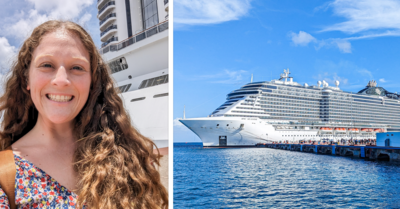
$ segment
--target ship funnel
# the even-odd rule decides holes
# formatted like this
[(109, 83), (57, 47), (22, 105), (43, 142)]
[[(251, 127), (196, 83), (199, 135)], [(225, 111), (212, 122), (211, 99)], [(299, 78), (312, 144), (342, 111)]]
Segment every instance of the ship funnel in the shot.
[(184, 105), (183, 115), (183, 119), (186, 119), (185, 114), (185, 107)]
[(319, 88), (321, 85), (321, 81), (318, 81), (317, 83)]
[(251, 82), (249, 83), (253, 83), (253, 73), (251, 76)]

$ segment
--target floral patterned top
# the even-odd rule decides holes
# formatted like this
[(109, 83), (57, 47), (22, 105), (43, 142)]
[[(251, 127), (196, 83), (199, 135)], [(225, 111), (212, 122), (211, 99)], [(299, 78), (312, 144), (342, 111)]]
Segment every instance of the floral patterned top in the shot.
[[(39, 168), (38, 168), (30, 162), (14, 154), (16, 168), (15, 191), (15, 200), (17, 208), (22, 209), (42, 208), (44, 209), (48, 208), (67, 209), (74, 209), (77, 201), (77, 195), (58, 183), (58, 182)], [(10, 209), (8, 198), (0, 186), (0, 209)]]

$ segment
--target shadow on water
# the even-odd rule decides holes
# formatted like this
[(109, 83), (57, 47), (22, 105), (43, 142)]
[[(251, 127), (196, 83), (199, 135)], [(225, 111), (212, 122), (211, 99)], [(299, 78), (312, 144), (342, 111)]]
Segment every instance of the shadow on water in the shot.
[(286, 151), (282, 150), (245, 148), (241, 149), (204, 149), (200, 147), (175, 147), (174, 152), (174, 208), (251, 208), (255, 207), (266, 208), (351, 208), (400, 208), (400, 174), (400, 163), (381, 161), (368, 161), (356, 158)]

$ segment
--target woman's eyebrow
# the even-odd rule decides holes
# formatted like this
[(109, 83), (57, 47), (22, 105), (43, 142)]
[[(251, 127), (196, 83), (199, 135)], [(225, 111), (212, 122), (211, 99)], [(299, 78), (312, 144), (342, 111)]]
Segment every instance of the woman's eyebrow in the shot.
[(87, 64), (91, 63), (84, 57), (78, 56), (80, 57), (72, 57), (73, 59), (77, 59), (87, 63)]
[[(34, 60), (35, 62), (40, 59), (42, 58), (49, 57), (54, 57), (53, 55), (49, 54), (45, 54), (37, 56)], [(72, 57), (72, 59), (77, 59), (84, 62), (88, 64), (90, 63), (85, 57), (79, 56), (77, 57)]]
[(35, 62), (40, 59), (46, 57), (55, 57), (53, 55), (49, 54), (43, 54), (38, 56), (34, 59), (34, 63)]

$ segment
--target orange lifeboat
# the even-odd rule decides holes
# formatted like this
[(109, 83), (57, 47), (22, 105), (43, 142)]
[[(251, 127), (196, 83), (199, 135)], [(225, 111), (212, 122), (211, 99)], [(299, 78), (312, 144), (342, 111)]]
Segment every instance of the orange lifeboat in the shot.
[(332, 129), (333, 128), (323, 127), (321, 128), (320, 129), (320, 130), (327, 131), (331, 131)]
[(366, 132), (370, 131), (369, 130), (368, 128), (362, 128), (361, 131)]
[(380, 132), (382, 130), (380, 129), (374, 129), (375, 132)]

